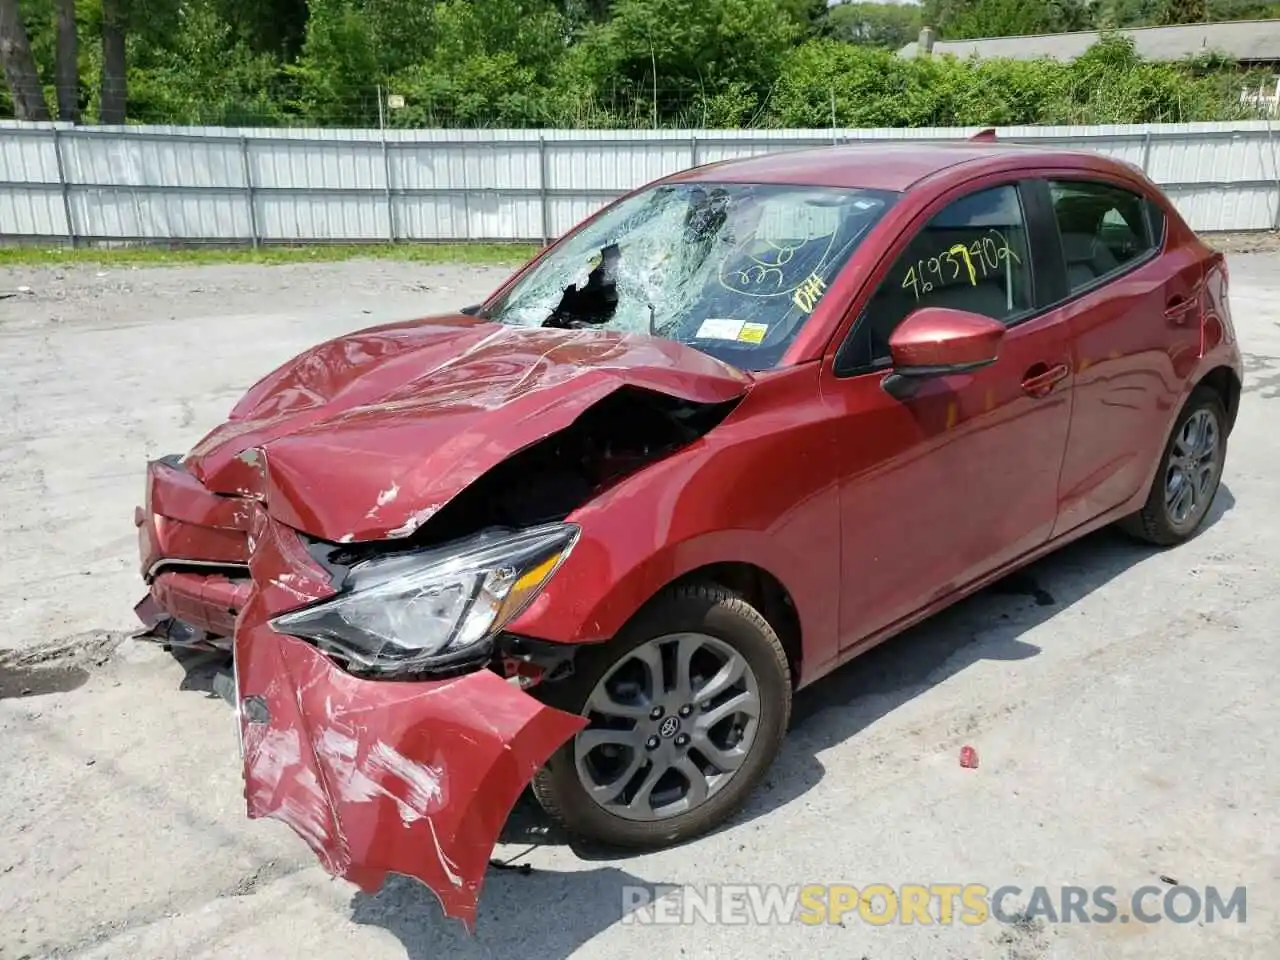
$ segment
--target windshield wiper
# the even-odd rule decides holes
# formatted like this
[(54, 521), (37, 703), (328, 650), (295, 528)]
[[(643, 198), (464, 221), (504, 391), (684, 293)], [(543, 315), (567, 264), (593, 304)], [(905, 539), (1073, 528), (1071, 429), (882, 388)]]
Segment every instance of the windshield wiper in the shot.
[(651, 336), (657, 336), (656, 313), (654, 305), (649, 301), (647, 305), (649, 313), (649, 332)]

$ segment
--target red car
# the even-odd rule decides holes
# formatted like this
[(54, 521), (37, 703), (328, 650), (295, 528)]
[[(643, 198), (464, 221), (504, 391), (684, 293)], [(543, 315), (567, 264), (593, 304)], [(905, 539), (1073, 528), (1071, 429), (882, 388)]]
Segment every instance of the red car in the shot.
[(1176, 545), (1202, 526), (1216, 493), (1241, 392), (1241, 360), (1229, 314), (1227, 266), (1137, 169), (1093, 154), (970, 142), (829, 148), (713, 164), (663, 179), (610, 205), (543, 252), (478, 308), (370, 329), (322, 343), (264, 377), (190, 454), (151, 462), (137, 523), (147, 595), (137, 610), (152, 635), (170, 644), (232, 650), (249, 815), (288, 822), (332, 871), (371, 889), (390, 871), (417, 876), (438, 894), (447, 913), (470, 924), (494, 839), (525, 786), (574, 834), (626, 848), (680, 843), (723, 823), (763, 776), (782, 744), (795, 691), (895, 633), (1049, 551), (1114, 521), (1153, 544)]

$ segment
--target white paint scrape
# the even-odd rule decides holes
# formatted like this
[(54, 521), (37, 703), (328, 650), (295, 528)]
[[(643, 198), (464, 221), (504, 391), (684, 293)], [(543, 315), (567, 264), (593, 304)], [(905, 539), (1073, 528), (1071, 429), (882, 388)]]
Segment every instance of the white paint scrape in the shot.
[(316, 743), (316, 751), (329, 765), (337, 782), (333, 785), (344, 803), (364, 803), (382, 796), (396, 803), (402, 821), (406, 826), (420, 819), (438, 803), (442, 796), (442, 772), (439, 768), (413, 761), (381, 741), (374, 743), (363, 765), (358, 762), (358, 745), (355, 737), (330, 725), (322, 731)]

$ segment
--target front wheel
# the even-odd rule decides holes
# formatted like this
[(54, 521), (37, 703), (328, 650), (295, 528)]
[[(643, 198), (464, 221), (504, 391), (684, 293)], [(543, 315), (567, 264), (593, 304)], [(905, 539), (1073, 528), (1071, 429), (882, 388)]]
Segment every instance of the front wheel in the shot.
[(608, 644), (582, 651), (574, 675), (547, 693), (548, 703), (589, 718), (589, 726), (558, 750), (533, 781), (534, 794), (549, 815), (577, 837), (616, 847), (653, 848), (684, 842), (719, 826), (740, 806), (765, 773), (779, 751), (790, 717), (792, 685), (787, 658), (777, 635), (761, 614), (745, 600), (716, 585), (678, 587), (654, 602)]
[(1218, 491), (1225, 459), (1227, 442), (1225, 409), (1219, 395), (1210, 388), (1202, 386), (1194, 390), (1180, 413), (1164, 452), (1147, 500), (1142, 509), (1120, 521), (1121, 529), (1140, 540), (1160, 546), (1176, 545), (1190, 538), (1204, 523)]

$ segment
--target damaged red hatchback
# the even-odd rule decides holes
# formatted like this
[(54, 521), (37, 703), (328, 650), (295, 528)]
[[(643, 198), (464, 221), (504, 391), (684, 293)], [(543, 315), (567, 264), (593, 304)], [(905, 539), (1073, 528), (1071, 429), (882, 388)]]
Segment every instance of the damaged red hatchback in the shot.
[(794, 692), (862, 651), (1045, 552), (1113, 521), (1154, 544), (1177, 544), (1203, 524), (1216, 492), (1240, 395), (1241, 363), (1228, 311), (1226, 266), (1139, 171), (1093, 154), (976, 143), (817, 149), (695, 168), (639, 190), (598, 213), (541, 254), (482, 305), (462, 313), (372, 328), (320, 344), (266, 376), (190, 454), (151, 462), (137, 524), (148, 595), (137, 609), (153, 638), (232, 651), (249, 815), (287, 822), (334, 873), (375, 888), (389, 870), (418, 877), (469, 925), (493, 844), (515, 800), (529, 783), (545, 809), (577, 835), (631, 848), (681, 842), (721, 824), (760, 780), (782, 744)]

